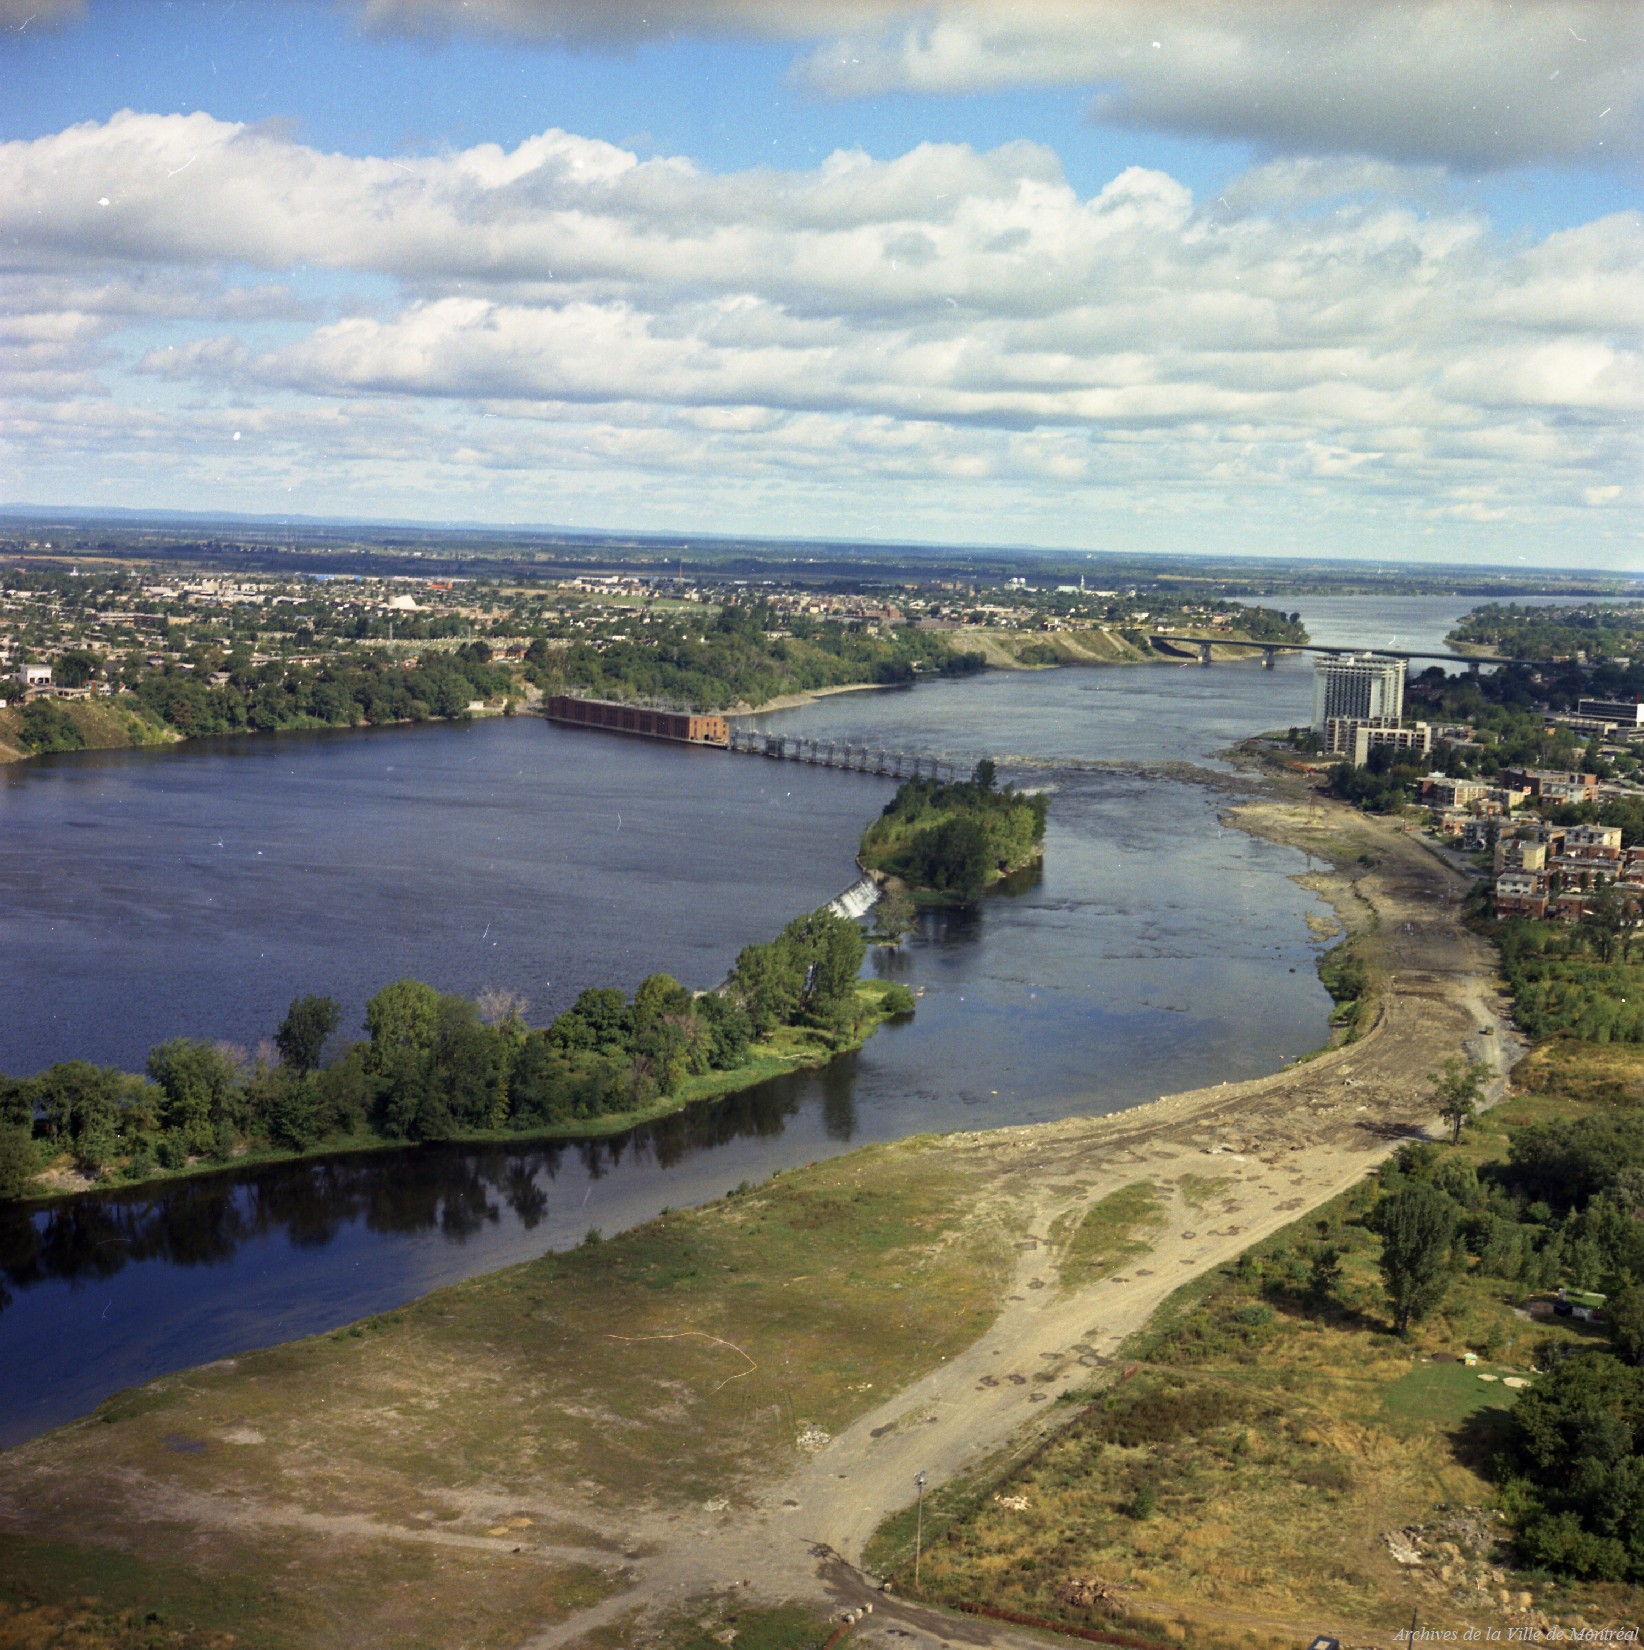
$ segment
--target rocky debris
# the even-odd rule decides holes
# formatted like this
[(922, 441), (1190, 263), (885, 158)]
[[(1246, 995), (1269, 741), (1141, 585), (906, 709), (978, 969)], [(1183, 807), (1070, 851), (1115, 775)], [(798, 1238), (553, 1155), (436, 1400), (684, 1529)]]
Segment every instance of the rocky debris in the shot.
[(1441, 1508), (1441, 1516), (1431, 1522), (1385, 1533), (1383, 1540), (1397, 1563), (1410, 1568), (1420, 1567), (1424, 1590), (1444, 1595), (1457, 1607), (1513, 1618), (1514, 1626), (1546, 1634), (1554, 1624), (1536, 1608), (1533, 1594), (1516, 1583), (1506, 1567), (1512, 1560), (1510, 1539), (1503, 1514), (1486, 1508)]
[(1395, 1562), (1404, 1567), (1420, 1566), (1425, 1562), (1421, 1553), (1403, 1531), (1388, 1531), (1383, 1536), (1383, 1540)]
[(996, 1495), (992, 1498), (1001, 1506), (1014, 1511), (1026, 1511), (1030, 1504), (1026, 1496), (1014, 1495)]
[(799, 1434), (796, 1441), (800, 1448), (813, 1451), (818, 1451), (826, 1447), (831, 1441), (831, 1435), (813, 1423), (808, 1423)]
[(1063, 1605), (1073, 1608), (1115, 1610), (1121, 1605), (1122, 1595), (1109, 1584), (1095, 1577), (1074, 1575), (1065, 1579), (1056, 1589), (1056, 1597)]

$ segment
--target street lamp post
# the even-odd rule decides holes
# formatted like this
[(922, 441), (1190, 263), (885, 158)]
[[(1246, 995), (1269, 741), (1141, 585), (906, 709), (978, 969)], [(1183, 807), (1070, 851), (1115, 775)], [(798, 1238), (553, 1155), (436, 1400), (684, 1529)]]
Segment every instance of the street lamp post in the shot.
[(922, 1518), (923, 1496), (926, 1480), (926, 1473), (922, 1470), (915, 1476), (918, 1495), (916, 1522), (915, 1589), (919, 1590), (920, 1580), (920, 1568), (922, 1548)]

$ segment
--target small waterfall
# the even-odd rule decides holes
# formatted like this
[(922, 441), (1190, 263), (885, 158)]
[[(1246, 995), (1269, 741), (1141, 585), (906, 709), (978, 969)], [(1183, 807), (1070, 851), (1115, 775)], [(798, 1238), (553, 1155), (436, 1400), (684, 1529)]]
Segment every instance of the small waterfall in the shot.
[(827, 908), (836, 915), (852, 920), (858, 919), (869, 911), (880, 897), (880, 889), (871, 877), (863, 876), (831, 901)]

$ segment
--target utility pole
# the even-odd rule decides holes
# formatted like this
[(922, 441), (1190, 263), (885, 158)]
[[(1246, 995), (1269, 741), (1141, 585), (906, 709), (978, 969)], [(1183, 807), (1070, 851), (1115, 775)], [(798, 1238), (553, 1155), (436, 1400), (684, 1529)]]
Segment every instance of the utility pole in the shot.
[(923, 1495), (926, 1482), (926, 1474), (922, 1469), (916, 1476), (916, 1484), (918, 1492), (918, 1499), (916, 1519), (915, 1590), (918, 1591), (920, 1584), (920, 1569), (922, 1549), (922, 1517)]

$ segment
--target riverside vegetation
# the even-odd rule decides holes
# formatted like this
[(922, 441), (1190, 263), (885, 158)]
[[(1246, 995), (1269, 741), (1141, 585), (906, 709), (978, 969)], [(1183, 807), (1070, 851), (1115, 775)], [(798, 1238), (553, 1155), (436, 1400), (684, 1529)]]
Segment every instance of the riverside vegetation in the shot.
[[(772, 943), (746, 946), (721, 989), (695, 996), (669, 974), (651, 975), (630, 998), (617, 988), (590, 988), (546, 1028), (527, 1027), (524, 1001), (504, 991), (472, 1001), (408, 978), (384, 987), (365, 1006), (368, 1037), (327, 1054), (341, 1015), (333, 999), (309, 994), (295, 999), (266, 1052), (253, 1057), (209, 1040), (177, 1036), (151, 1049), (143, 1075), (69, 1059), (31, 1077), (0, 1077), (0, 1200), (29, 1196), (47, 1166), (68, 1166), (94, 1182), (129, 1183), (244, 1159), (386, 1144), (607, 1132), (829, 1057), (857, 1043), (882, 1020), (914, 1012), (914, 995), (902, 984), (859, 979), (867, 941), (860, 926), (823, 908), (791, 922)], [(902, 873), (920, 889), (965, 899), (1041, 852), (1047, 799), (997, 787), (992, 763), (984, 760), (967, 783), (909, 782), (863, 835), (863, 863)]]
[(26, 1197), (45, 1166), (65, 1162), (99, 1182), (129, 1183), (196, 1166), (222, 1165), (243, 1157), (417, 1141), (578, 1134), (619, 1126), (810, 1063), (817, 1063), (852, 1045), (885, 1018), (913, 1012), (914, 998), (904, 985), (858, 979), (866, 943), (859, 925), (823, 909), (793, 920), (772, 943), (746, 946), (722, 989), (695, 996), (666, 973), (647, 977), (630, 998), (616, 988), (589, 988), (546, 1028), (527, 1028), (522, 1001), (501, 992), (472, 1001), (408, 979), (384, 987), (366, 1005), (367, 1038), (322, 1059), (340, 1018), (336, 1002), (313, 994), (296, 999), (275, 1034), (271, 1055), (248, 1060), (220, 1044), (178, 1036), (152, 1049), (143, 1076), (71, 1059), (30, 1078), (0, 1078), (0, 1198)]
[(859, 859), (866, 870), (905, 885), (917, 895), (969, 901), (1011, 872), (1023, 868), (1041, 855), (1048, 800), (1042, 793), (1026, 794), (1009, 785), (998, 788), (994, 763), (986, 758), (978, 763), (970, 780), (952, 783), (920, 778), (903, 783), (881, 814), (863, 833)]

